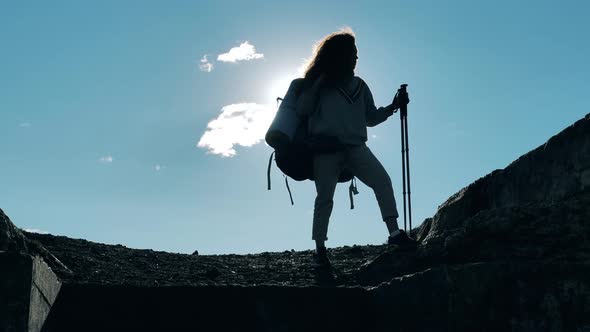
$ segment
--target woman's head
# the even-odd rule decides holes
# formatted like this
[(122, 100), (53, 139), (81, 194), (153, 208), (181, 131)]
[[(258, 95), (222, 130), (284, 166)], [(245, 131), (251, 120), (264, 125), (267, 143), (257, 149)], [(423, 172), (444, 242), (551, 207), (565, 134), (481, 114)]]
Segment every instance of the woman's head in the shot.
[(320, 74), (325, 73), (328, 79), (338, 81), (350, 78), (354, 75), (354, 69), (356, 65), (357, 58), (357, 49), (355, 43), (355, 36), (351, 29), (347, 28), (333, 33), (325, 37), (315, 46), (314, 55), (305, 72), (305, 79), (315, 80)]

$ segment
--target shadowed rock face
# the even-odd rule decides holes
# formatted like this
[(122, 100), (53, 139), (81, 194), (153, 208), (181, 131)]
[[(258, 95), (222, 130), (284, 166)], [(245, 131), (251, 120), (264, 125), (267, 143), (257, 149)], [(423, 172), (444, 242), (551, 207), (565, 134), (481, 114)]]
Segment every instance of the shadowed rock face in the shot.
[(249, 255), (184, 255), (133, 249), (47, 235), (25, 233), (33, 243), (38, 243), (70, 268), (55, 271), (65, 281), (44, 331), (78, 331), (82, 325), (86, 331), (125, 330), (140, 329), (144, 331), (206, 329), (238, 331), (329, 331), (590, 331), (590, 114), (538, 148), (524, 155), (502, 170), (497, 170), (461, 190), (441, 205), (437, 213), (412, 232), (423, 242), (417, 251), (403, 252), (384, 246), (358, 246), (328, 249), (334, 266), (331, 271), (315, 270), (310, 266), (311, 251), (272, 253)]
[[(362, 266), (357, 275), (360, 284), (375, 287), (371, 289), (382, 304), (375, 307), (400, 311), (399, 330), (493, 331), (498, 330), (537, 331), (585, 331), (590, 329), (590, 114), (551, 139), (545, 144), (521, 157), (502, 170), (496, 170), (458, 192), (441, 205), (435, 216), (426, 220), (419, 229), (412, 231), (423, 243), (416, 252), (404, 254), (388, 250)], [(417, 316), (411, 310), (418, 310), (429, 318), (416, 327)]]
[(26, 239), (20, 231), (11, 221), (4, 211), (0, 209), (0, 251), (7, 251), (14, 252), (27, 251)]
[(430, 241), (423, 243), (416, 252), (402, 254), (392, 251), (386, 251), (362, 266), (357, 275), (360, 284), (369, 286), (387, 282), (393, 277), (399, 277), (428, 269), (438, 265), (458, 265), (485, 262), (498, 262), (514, 264), (523, 263), (542, 264), (573, 264), (590, 265), (590, 189), (565, 200), (553, 203), (530, 203), (526, 205), (491, 209), (480, 212), (465, 220), (464, 227), (456, 228), (440, 241)]
[(419, 231), (419, 239), (426, 241), (441, 241), (458, 228), (464, 227), (467, 220), (479, 212), (490, 209), (517, 206), (537, 202), (555, 202), (590, 188), (590, 113), (583, 118), (550, 139), (546, 143), (521, 157), (502, 170), (497, 170), (476, 181), (451, 197), (439, 207), (438, 211), (433, 218), (427, 220)]
[(0, 251), (13, 252), (20, 252), (34, 256), (37, 255), (43, 258), (46, 263), (57, 273), (62, 272), (64, 275), (71, 274), (71, 271), (58, 259), (47, 250), (40, 242), (25, 236), (21, 230), (13, 224), (8, 216), (0, 208)]

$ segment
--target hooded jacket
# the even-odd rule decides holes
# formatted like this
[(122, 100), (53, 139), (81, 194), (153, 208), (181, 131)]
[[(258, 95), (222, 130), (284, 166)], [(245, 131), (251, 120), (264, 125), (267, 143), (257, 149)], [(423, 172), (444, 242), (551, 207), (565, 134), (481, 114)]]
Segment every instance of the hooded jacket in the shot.
[(376, 108), (372, 94), (367, 84), (359, 76), (355, 76), (340, 87), (326, 86), (319, 88), (314, 109), (297, 109), (300, 116), (309, 115), (308, 131), (311, 136), (319, 135), (336, 137), (342, 143), (348, 145), (363, 145), (367, 140), (367, 126), (372, 127), (381, 123), (394, 113), (390, 107)]

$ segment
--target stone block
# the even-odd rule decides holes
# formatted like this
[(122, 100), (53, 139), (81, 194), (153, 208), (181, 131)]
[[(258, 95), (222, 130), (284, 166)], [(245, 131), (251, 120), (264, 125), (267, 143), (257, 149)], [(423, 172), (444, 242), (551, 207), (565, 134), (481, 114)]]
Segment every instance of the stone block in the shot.
[(16, 332), (27, 331), (29, 308), (30, 289), (32, 273), (32, 257), (30, 256), (17, 253), (0, 252), (0, 332)]
[(61, 287), (61, 282), (41, 257), (21, 253), (9, 252), (0, 252), (0, 332), (40, 332), (52, 306), (56, 299)]

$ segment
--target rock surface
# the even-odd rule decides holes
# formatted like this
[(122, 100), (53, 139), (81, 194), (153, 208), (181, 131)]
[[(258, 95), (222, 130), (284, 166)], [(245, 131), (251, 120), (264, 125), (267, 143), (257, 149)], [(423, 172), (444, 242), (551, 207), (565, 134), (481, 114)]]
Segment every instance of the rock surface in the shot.
[(0, 251), (21, 252), (26, 252), (27, 250), (26, 239), (20, 230), (13, 224), (9, 218), (1, 208), (0, 210)]
[(423, 243), (416, 251), (404, 252), (384, 246), (358, 246), (328, 249), (335, 268), (331, 270), (318, 270), (311, 267), (311, 251), (272, 253), (249, 255), (187, 255), (132, 249), (49, 235), (24, 233), (29, 239), (45, 248), (71, 269), (71, 273), (57, 271), (64, 284), (45, 331), (73, 331), (89, 322), (95, 323), (84, 327), (87, 331), (114, 330), (109, 324), (116, 321), (118, 330), (139, 328), (146, 330), (192, 329), (196, 326), (223, 330), (300, 331), (304, 330), (377, 331), (590, 331), (590, 114), (551, 139), (545, 144), (521, 157), (503, 170), (497, 170), (461, 190), (442, 204), (436, 214), (412, 232)]
[[(279, 330), (291, 331), (321, 329), (337, 326), (342, 331), (451, 331), (544, 331), (582, 331), (590, 325), (590, 192), (584, 191), (565, 200), (551, 203), (530, 203), (526, 205), (485, 210), (472, 217), (440, 246), (437, 241), (425, 243), (415, 252), (401, 252), (381, 246), (358, 246), (329, 249), (335, 269), (331, 271), (313, 269), (310, 265), (311, 251), (240, 255), (198, 256), (134, 249), (42, 234), (26, 234), (41, 243), (70, 267), (74, 273), (61, 275), (64, 284), (46, 331), (73, 331), (86, 322), (102, 319), (91, 331), (112, 330), (111, 323), (125, 318), (130, 325), (117, 325), (128, 328), (140, 326), (146, 331), (151, 326), (182, 329), (198, 318), (202, 325), (222, 321), (221, 330), (254, 330), (262, 324), (270, 331)], [(234, 309), (241, 320), (224, 321), (223, 317)], [(336, 322), (322, 321), (317, 312), (339, 317)], [(305, 317), (290, 316), (288, 312), (305, 312)], [(258, 306), (268, 308), (261, 311), (249, 310)], [(172, 317), (173, 323), (160, 325)]]
[(425, 223), (419, 233), (420, 240), (431, 241), (442, 240), (459, 228), (463, 227), (466, 221), (480, 211), (497, 208), (523, 205), (532, 202), (555, 202), (582, 191), (590, 188), (590, 113), (583, 118), (550, 139), (544, 144), (517, 159), (503, 170), (497, 170), (476, 181), (452, 196), (440, 206), (434, 217)]
[(59, 277), (67, 283), (107, 285), (127, 285), (136, 287), (183, 286), (252, 286), (261, 285), (284, 286), (358, 286), (355, 274), (359, 266), (384, 251), (384, 246), (359, 246), (335, 248), (328, 249), (334, 268), (330, 271), (316, 271), (311, 265), (312, 250), (303, 251), (266, 252), (257, 254), (239, 255), (200, 255), (180, 254), (155, 251), (147, 249), (131, 249), (121, 245), (106, 245), (83, 240), (45, 234), (26, 233), (28, 237), (39, 242), (71, 269), (73, 273), (61, 273)]

